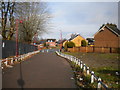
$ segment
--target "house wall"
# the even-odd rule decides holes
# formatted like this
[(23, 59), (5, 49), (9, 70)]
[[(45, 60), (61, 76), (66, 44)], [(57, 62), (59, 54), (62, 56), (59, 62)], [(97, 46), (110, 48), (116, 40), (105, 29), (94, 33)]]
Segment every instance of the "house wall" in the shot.
[(81, 41), (84, 40), (86, 40), (80, 36), (78, 36), (72, 40), (70, 41), (74, 42), (76, 47), (82, 46), (81, 45)]
[(95, 42), (94, 43), (95, 47), (117, 47), (115, 48), (120, 47), (119, 45), (120, 39), (120, 37), (119, 37), (105, 27), (103, 31), (97, 33), (94, 37)]

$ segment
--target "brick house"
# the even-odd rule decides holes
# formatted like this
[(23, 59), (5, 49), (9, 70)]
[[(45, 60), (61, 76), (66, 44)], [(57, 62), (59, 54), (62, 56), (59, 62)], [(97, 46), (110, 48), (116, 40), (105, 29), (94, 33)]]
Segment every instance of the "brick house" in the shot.
[(116, 27), (118, 26), (114, 26), (109, 24), (106, 24), (102, 26), (98, 31), (98, 32), (95, 33), (94, 38), (95, 42), (94, 40), (94, 46), (97, 47), (109, 47), (116, 48), (120, 48), (120, 43), (119, 45), (120, 41), (120, 30)]
[(38, 46), (39, 51), (40, 50), (44, 48), (45, 48), (44, 45), (46, 43), (46, 39), (43, 39), (39, 41)]
[(47, 39), (46, 44), (50, 46), (48, 47), (56, 47), (56, 39)]

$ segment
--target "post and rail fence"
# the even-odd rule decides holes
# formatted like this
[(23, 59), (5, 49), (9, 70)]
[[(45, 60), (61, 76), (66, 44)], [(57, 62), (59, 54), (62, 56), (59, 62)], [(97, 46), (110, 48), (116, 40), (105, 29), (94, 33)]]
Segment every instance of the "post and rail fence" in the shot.
[(93, 70), (92, 72), (89, 67), (88, 67), (83, 63), (84, 62), (79, 59), (71, 55), (69, 55), (56, 51), (56, 53), (57, 55), (67, 59), (71, 62), (73, 62), (80, 67), (83, 71), (84, 73), (85, 71), (86, 75), (91, 75), (90, 83), (94, 83), (96, 81), (97, 82), (97, 86), (95, 86), (99, 89), (104, 88), (104, 89), (108, 89), (108, 86), (102, 82), (101, 78), (96, 76)]
[(31, 56), (36, 54), (40, 52), (41, 51), (34, 51), (21, 55), (8, 58), (7, 58), (0, 60), (1, 62), (1, 67), (2, 69), (6, 67), (14, 67), (12, 66), (16, 63), (18, 63), (25, 60), (26, 59), (31, 57)]

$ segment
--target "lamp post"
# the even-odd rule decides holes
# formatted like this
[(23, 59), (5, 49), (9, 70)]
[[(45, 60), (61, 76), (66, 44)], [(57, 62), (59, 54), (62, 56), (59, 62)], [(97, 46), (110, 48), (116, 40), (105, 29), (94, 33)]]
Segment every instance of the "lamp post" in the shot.
[(19, 54), (18, 49), (18, 27), (19, 23), (22, 23), (23, 21), (24, 20), (16, 19), (16, 56), (17, 58)]

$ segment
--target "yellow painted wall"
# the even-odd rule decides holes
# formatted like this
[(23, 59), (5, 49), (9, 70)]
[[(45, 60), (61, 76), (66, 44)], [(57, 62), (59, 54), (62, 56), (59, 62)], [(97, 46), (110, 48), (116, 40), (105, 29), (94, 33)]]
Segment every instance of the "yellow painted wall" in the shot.
[(81, 45), (81, 41), (86, 39), (82, 38), (84, 37), (78, 36), (72, 40), (70, 41), (74, 42), (76, 47), (82, 46)]

